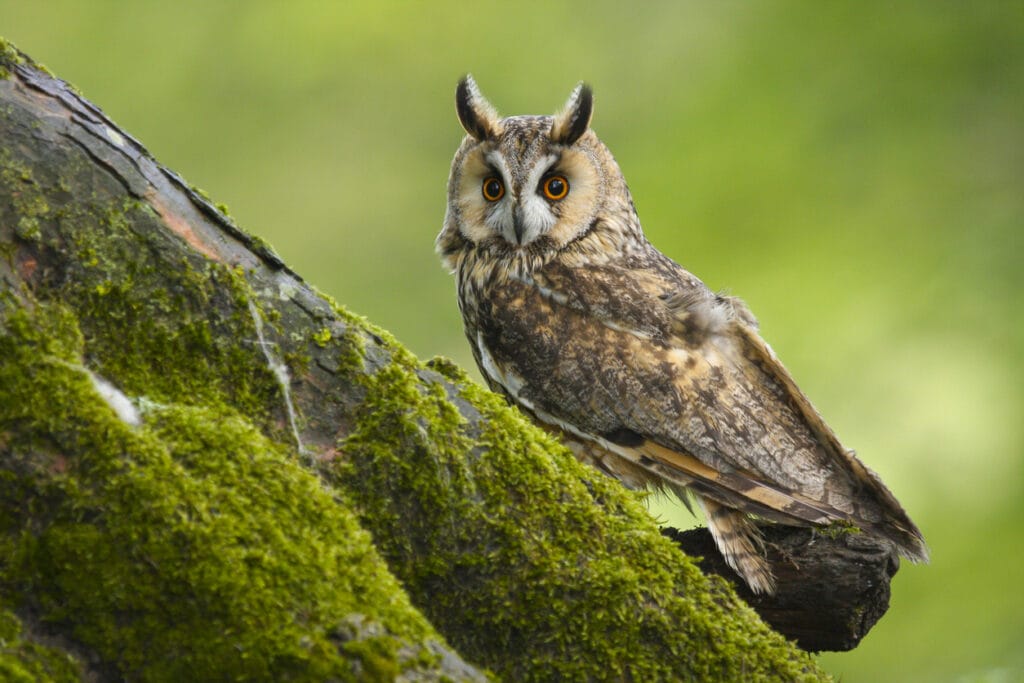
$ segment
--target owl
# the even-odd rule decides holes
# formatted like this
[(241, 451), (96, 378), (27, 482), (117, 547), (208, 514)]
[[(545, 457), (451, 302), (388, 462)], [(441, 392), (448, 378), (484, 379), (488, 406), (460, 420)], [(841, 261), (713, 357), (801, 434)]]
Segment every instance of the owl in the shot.
[(887, 542), (911, 561), (928, 561), (922, 535), (878, 476), (845, 449), (759, 334), (756, 319), (740, 300), (712, 292), (703, 282), (656, 249), (644, 235), (624, 177), (608, 149), (590, 128), (594, 97), (586, 84), (577, 86), (558, 115), (499, 117), (469, 75), (456, 88), (456, 113), (467, 134), (455, 154), (449, 178), (447, 212), (435, 246), (444, 264), (455, 276), (464, 330), (485, 381), (540, 425), (561, 435), (577, 457), (632, 487), (656, 487), (699, 503), (720, 553), (755, 593), (773, 593), (774, 583), (755, 518), (790, 526), (851, 526)]

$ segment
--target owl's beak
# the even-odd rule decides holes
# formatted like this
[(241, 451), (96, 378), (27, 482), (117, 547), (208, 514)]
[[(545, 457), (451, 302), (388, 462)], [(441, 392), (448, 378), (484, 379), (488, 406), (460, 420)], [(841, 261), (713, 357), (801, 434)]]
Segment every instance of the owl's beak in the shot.
[(513, 226), (517, 244), (522, 245), (524, 235), (526, 231), (526, 223), (524, 214), (522, 209), (520, 206), (516, 205), (513, 210)]

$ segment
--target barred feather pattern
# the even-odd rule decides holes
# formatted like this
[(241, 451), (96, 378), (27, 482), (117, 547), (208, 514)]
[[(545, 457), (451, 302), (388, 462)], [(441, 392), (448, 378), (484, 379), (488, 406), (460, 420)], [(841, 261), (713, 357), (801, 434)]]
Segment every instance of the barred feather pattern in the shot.
[(759, 531), (749, 516), (740, 511), (723, 506), (709, 499), (697, 496), (697, 500), (705, 515), (707, 526), (719, 550), (729, 566), (741, 576), (754, 593), (773, 594), (775, 587), (775, 582), (770, 568), (765, 558), (764, 541)]

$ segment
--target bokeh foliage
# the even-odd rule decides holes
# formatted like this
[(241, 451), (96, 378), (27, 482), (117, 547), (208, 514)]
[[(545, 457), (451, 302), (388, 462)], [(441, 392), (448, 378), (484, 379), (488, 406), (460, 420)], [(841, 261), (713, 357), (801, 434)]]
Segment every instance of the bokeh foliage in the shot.
[(1024, 6), (1019, 3), (698, 3), (478, 4), (457, 3), (199, 2), (163, 3), (0, 0), (0, 33), (78, 87), (165, 163), (230, 207), (240, 224), (269, 241), (304, 278), (389, 330), (421, 356), (444, 354), (470, 368), (450, 278), (440, 268), (431, 247), (442, 220), (447, 166), (461, 135), (451, 104), (456, 78), (469, 70), (505, 114), (555, 111), (576, 81), (586, 78), (597, 92), (594, 126), (621, 162), (652, 242), (714, 286), (747, 299), (766, 336), (843, 439), (890, 484), (924, 531), (934, 554), (930, 567), (904, 566), (896, 578), (892, 609), (856, 652), (823, 657), (823, 666), (846, 681), (989, 681), (1024, 679), (1024, 595), (1017, 578), (1024, 555), (1024, 394), (1022, 378), (1024, 259)]

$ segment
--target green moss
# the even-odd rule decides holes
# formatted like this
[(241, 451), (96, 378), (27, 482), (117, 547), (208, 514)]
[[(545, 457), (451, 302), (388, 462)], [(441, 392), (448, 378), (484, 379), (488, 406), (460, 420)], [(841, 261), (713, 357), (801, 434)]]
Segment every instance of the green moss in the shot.
[(0, 37), (0, 80), (8, 79), (10, 73), (7, 66), (12, 65), (24, 64), (24, 60), (18, 51), (4, 38)]
[[(77, 312), (79, 323), (89, 343), (89, 354), (100, 374), (116, 377), (121, 388), (156, 402), (225, 403), (250, 416), (272, 433), (282, 404), (281, 387), (268, 367), (257, 340), (256, 324), (247, 302), (255, 300), (243, 273), (231, 267), (208, 260), (199, 255), (181, 259), (173, 245), (160, 243), (177, 238), (164, 230), (160, 219), (147, 204), (134, 200), (104, 200), (98, 190), (91, 199), (64, 205), (53, 204), (43, 187), (61, 184), (80, 187), (90, 168), (80, 168), (74, 157), (60, 167), (61, 177), (40, 182), (6, 150), (0, 150), (0, 194), (14, 198), (11, 207), (0, 207), (0, 218), (6, 215), (16, 222), (21, 239), (41, 241), (41, 221), (59, 223), (63, 242), (49, 242), (40, 246), (70, 252), (67, 271), (52, 281), (39, 282), (38, 296), (68, 302)], [(135, 238), (140, 231), (154, 239), (148, 244)]]
[(212, 204), (213, 200), (209, 193), (202, 189), (193, 185), (189, 188), (196, 194), (207, 202)]
[(70, 656), (62, 651), (33, 642), (24, 634), (21, 622), (13, 612), (5, 608), (0, 608), (0, 680), (10, 683), (68, 683), (82, 680), (82, 675), (78, 663)]
[(38, 220), (34, 217), (24, 216), (19, 220), (14, 233), (20, 238), (26, 241), (37, 241), (41, 238), (41, 233)]
[(11, 207), (16, 218), (15, 234), (20, 238), (27, 241), (38, 241), (41, 236), (39, 220), (47, 216), (50, 210), (49, 206), (30, 169), (26, 166), (15, 162), (9, 150), (0, 148), (0, 182), (10, 189)]
[[(785, 640), (760, 622), (724, 581), (707, 578), (661, 534), (636, 496), (578, 462), (550, 436), (528, 424), (498, 397), (471, 383), (444, 362), (434, 361), (430, 368), (459, 381), (459, 394), (453, 397), (443, 383), (425, 383), (415, 358), (395, 348), (392, 362), (364, 381), (367, 394), (353, 431), (339, 447), (348, 457), (334, 464), (330, 477), (349, 492), (387, 560), (421, 609), (461, 652), (511, 680), (781, 680), (820, 680), (825, 677), (807, 656), (797, 654)], [(472, 431), (451, 402), (454, 397), (482, 415), (481, 431)]]
[(376, 327), (365, 318), (349, 311), (340, 305), (331, 296), (316, 292), (329, 306), (336, 317), (327, 322), (330, 326), (324, 327), (314, 334), (314, 342), (325, 349), (333, 345), (336, 350), (332, 356), (322, 357), (321, 362), (329, 361), (339, 375), (351, 377), (353, 381), (360, 381), (364, 370), (368, 343), (387, 344), (389, 340), (398, 346), (386, 331)]
[(828, 526), (819, 528), (816, 532), (831, 538), (837, 538), (849, 534), (858, 534), (862, 533), (861, 528), (850, 522), (841, 520), (832, 523)]
[(263, 251), (274, 253), (274, 249), (270, 243), (264, 239), (258, 236), (252, 235), (251, 238), (251, 246), (253, 250), (258, 252)]
[(324, 327), (313, 334), (313, 340), (320, 348), (325, 348), (332, 338), (332, 334), (330, 328)]
[(468, 373), (460, 367), (452, 360), (441, 356), (436, 356), (428, 360), (426, 364), (428, 368), (437, 372), (450, 381), (459, 384), (467, 384), (471, 381)]
[(64, 628), (131, 680), (255, 679), (262, 680), (389, 680), (393, 674), (421, 666), (423, 642), (441, 641), (428, 623), (410, 606), (355, 518), (319, 480), (232, 410), (178, 405), (149, 407), (141, 428), (123, 423), (99, 396), (81, 366), (84, 341), (67, 306), (40, 304), (34, 313), (18, 307), (8, 297), (0, 319), (0, 421), (8, 475), (0, 481), (0, 501), (3, 505), (0, 580), (4, 594), (22, 599), (55, 628)]

